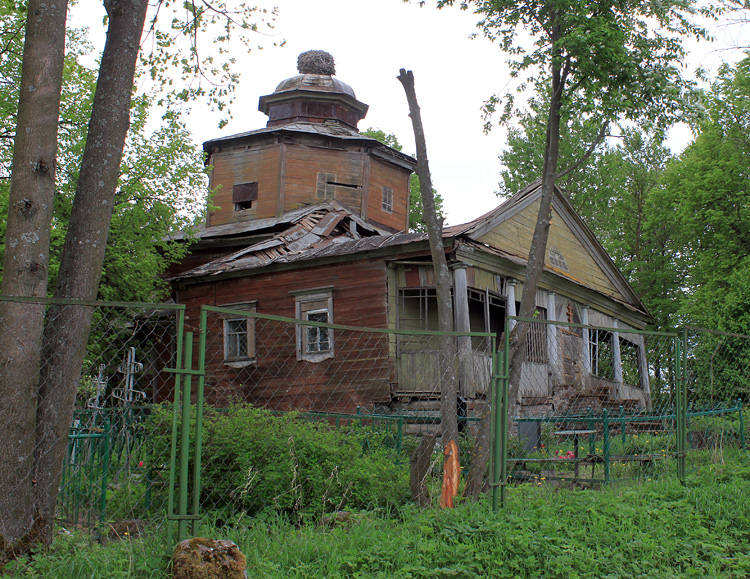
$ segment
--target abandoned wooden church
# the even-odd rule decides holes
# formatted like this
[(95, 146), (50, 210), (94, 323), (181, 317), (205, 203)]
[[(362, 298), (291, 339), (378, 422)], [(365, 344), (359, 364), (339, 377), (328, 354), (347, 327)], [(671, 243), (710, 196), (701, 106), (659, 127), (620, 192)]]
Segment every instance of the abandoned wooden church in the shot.
[[(259, 107), (268, 117), (267, 127), (205, 142), (210, 172), (213, 206), (186, 259), (169, 273), (176, 301), (187, 305), (188, 325), (197, 330), (199, 307), (204, 304), (329, 324), (415, 331), (437, 328), (435, 288), (426, 234), (408, 232), (409, 182), (416, 160), (359, 132), (357, 126), (368, 110), (349, 86), (336, 78), (329, 54), (301, 55), (299, 74), (281, 82), (272, 94), (261, 97)], [(419, 335), (376, 333), (359, 335), (354, 331), (316, 326), (284, 328), (280, 322), (232, 315), (212, 316), (207, 337), (206, 399), (221, 404), (238, 399), (277, 409), (353, 412), (357, 407), (390, 413), (438, 408), (441, 363), (434, 340)], [(643, 329), (651, 319), (643, 304), (564, 196), (556, 191), (544, 274), (536, 296), (537, 318), (600, 326), (609, 330), (581, 330), (538, 324), (529, 332), (520, 388), (519, 414), (570, 410), (574, 400), (594, 408), (621, 405), (635, 409), (651, 406), (644, 340), (627, 329)], [(456, 331), (501, 333), (507, 316), (514, 316), (522, 295), (525, 266), (541, 194), (539, 184), (532, 184), (493, 210), (468, 223), (444, 228), (443, 239), (452, 274)], [(457, 338), (456, 357), (466, 370), (459, 375), (462, 406), (470, 412), (487, 399), (490, 375), (491, 346), (485, 337)]]

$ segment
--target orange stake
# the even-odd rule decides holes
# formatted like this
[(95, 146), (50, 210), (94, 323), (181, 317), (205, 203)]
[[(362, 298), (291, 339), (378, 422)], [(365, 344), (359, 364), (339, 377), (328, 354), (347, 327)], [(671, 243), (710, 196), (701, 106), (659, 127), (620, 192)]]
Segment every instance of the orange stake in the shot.
[(453, 499), (458, 493), (460, 473), (459, 453), (457, 445), (454, 440), (450, 440), (444, 447), (444, 472), (440, 504), (441, 508), (453, 508)]

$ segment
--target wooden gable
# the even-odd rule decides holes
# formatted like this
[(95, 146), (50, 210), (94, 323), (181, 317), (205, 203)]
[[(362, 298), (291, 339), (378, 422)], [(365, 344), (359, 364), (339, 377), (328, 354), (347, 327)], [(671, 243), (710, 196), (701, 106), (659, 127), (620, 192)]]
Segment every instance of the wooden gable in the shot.
[[(641, 302), (592, 233), (561, 194), (556, 192), (553, 201), (550, 229), (545, 261), (545, 269), (614, 299), (642, 308)], [(531, 243), (540, 204), (541, 189), (537, 187), (511, 199), (496, 210), (488, 214), (466, 232), (473, 240), (494, 247), (526, 261)]]

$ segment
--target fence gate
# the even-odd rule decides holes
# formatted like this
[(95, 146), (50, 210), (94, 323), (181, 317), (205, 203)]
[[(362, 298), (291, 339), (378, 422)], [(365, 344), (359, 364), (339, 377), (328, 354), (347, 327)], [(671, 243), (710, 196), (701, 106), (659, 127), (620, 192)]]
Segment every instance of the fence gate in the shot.
[[(167, 515), (168, 525), (168, 544), (175, 544), (175, 530), (177, 543), (187, 537), (199, 535), (200, 503), (200, 481), (202, 432), (203, 393), (205, 370), (205, 322), (200, 325), (197, 359), (193, 358), (195, 337), (193, 332), (185, 332), (183, 311), (177, 326), (175, 367), (164, 369), (175, 374), (169, 470)], [(197, 388), (193, 397), (193, 378), (197, 380)], [(201, 313), (201, 321), (205, 321), (205, 312)]]

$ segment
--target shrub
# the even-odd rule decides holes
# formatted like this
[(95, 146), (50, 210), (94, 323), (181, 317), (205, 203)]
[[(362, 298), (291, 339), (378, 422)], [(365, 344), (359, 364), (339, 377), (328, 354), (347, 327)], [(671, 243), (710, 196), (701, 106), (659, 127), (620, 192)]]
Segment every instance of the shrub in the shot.
[[(201, 503), (204, 509), (229, 508), (255, 514), (268, 509), (299, 514), (310, 513), (318, 514), (340, 509), (387, 508), (402, 505), (408, 498), (408, 463), (397, 464), (395, 453), (381, 440), (387, 433), (351, 424), (337, 429), (324, 421), (313, 422), (296, 413), (279, 415), (247, 405), (235, 405), (225, 409), (206, 409), (203, 424), (203, 461), (201, 471)], [(154, 437), (162, 439), (155, 445), (160, 456), (168, 457), (171, 414), (162, 410), (153, 414), (150, 427)]]

